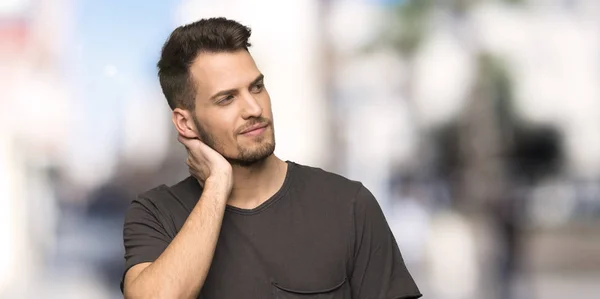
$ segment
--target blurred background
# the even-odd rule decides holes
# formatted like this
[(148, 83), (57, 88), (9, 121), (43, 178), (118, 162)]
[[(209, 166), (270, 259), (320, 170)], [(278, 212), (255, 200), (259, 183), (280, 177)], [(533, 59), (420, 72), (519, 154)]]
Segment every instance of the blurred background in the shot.
[(188, 176), (184, 153), (170, 124), (170, 111), (159, 87), (155, 67), (163, 43), (174, 27), (213, 15), (231, 17), (253, 28), (251, 51), (264, 75), (273, 103), (278, 157), (319, 167), (362, 181), (378, 198), (410, 269), (425, 298), (598, 298), (600, 289), (600, 0), (253, 0), (204, 1), (200, 0), (143, 1), (93, 0), (1, 0), (0, 5), (0, 249), (0, 298), (121, 298), (119, 283), (123, 269), (122, 223), (127, 204), (139, 193), (162, 183), (173, 184)]

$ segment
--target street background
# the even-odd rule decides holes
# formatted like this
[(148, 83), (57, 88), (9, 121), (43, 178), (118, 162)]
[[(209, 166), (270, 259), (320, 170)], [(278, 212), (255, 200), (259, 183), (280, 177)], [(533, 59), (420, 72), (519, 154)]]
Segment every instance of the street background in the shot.
[(122, 223), (127, 204), (139, 193), (160, 184), (173, 184), (188, 176), (184, 148), (177, 142), (168, 107), (160, 90), (155, 69), (163, 42), (175, 27), (205, 17), (226, 16), (253, 28), (251, 52), (263, 74), (273, 102), (278, 157), (322, 168), (362, 182), (377, 196), (412, 274), (426, 299), (504, 298), (598, 298), (600, 291), (600, 0), (253, 0), (204, 1), (200, 0), (141, 1), (95, 0), (4, 0), (0, 2), (0, 245), (0, 298), (121, 298), (119, 284), (123, 269)]

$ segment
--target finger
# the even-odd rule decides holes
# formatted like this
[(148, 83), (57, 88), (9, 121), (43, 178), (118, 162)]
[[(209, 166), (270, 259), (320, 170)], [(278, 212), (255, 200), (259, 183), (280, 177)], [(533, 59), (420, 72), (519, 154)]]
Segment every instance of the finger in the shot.
[(185, 137), (180, 134), (178, 134), (177, 140), (185, 146), (187, 147), (188, 142), (188, 138)]
[(196, 138), (189, 138), (184, 136), (180, 134), (178, 136), (178, 141), (187, 146), (188, 146), (194, 143), (200, 141)]
[(190, 154), (190, 140), (187, 138), (181, 135), (178, 135), (178, 140), (185, 148), (188, 154), (189, 156)]
[(194, 150), (201, 146), (202, 142), (199, 139), (195, 138), (189, 138), (180, 135), (178, 138), (182, 144), (183, 144), (188, 148), (191, 150), (194, 149)]

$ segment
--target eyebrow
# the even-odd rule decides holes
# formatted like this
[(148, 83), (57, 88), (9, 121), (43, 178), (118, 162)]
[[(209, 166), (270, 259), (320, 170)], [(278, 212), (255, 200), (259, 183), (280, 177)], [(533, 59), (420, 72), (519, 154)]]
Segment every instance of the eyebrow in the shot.
[(250, 86), (256, 85), (257, 84), (264, 80), (264, 76), (265, 75), (261, 74), (260, 75), (259, 74), (255, 80), (251, 82)]
[[(211, 100), (215, 100), (218, 97), (233, 94), (237, 92), (237, 89), (228, 89), (226, 90), (222, 90), (210, 97)], [(250, 84), (250, 86), (256, 85), (257, 84), (264, 80), (264, 76), (263, 74), (259, 74)]]

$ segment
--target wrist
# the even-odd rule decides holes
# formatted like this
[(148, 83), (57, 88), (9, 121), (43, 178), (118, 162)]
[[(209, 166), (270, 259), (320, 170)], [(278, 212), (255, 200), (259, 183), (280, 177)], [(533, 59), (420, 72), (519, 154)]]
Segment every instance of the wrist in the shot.
[(207, 188), (213, 188), (220, 189), (228, 191), (231, 189), (232, 184), (231, 180), (231, 176), (229, 176), (225, 174), (221, 175), (212, 175), (207, 178), (204, 183), (206, 189)]

